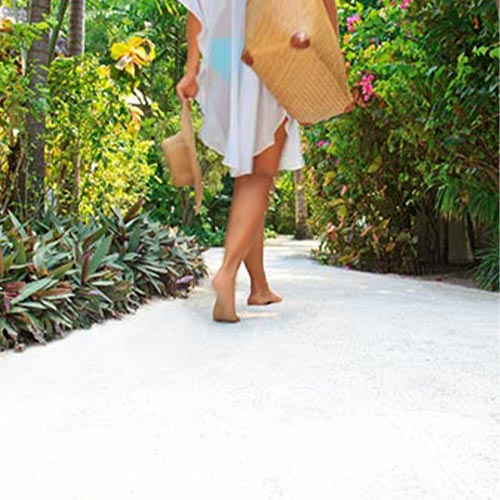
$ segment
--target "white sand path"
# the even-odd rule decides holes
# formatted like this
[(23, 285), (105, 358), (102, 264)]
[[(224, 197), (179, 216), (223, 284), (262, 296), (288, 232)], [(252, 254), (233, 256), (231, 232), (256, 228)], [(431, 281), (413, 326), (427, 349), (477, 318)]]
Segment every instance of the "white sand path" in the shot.
[[(238, 303), (243, 322), (236, 325), (222, 325), (211, 322), (212, 293), (206, 281), (188, 300), (154, 301), (123, 321), (111, 321), (42, 347), (29, 348), (25, 353), (0, 353), (0, 498), (7, 500), (127, 500), (497, 500), (500, 469), (498, 295), (462, 287), (393, 276), (383, 276), (320, 266), (306, 257), (312, 242), (299, 243), (281, 239), (266, 248), (270, 278), (275, 290), (284, 295), (285, 302), (265, 308), (245, 307), (248, 279), (243, 269), (239, 278)], [(206, 255), (212, 274), (221, 258), (221, 251), (213, 248)]]

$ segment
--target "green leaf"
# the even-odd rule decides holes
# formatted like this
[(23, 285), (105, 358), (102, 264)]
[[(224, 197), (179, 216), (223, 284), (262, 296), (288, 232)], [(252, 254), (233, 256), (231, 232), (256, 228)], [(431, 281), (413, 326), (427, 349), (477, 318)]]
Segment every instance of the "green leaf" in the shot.
[(58, 282), (51, 278), (44, 278), (33, 282), (29, 283), (23, 287), (19, 295), (11, 300), (11, 304), (19, 304), (25, 300), (38, 292), (49, 288)]
[(30, 302), (26, 301), (24, 302), (23, 303), (23, 307), (30, 309), (44, 310), (48, 309), (41, 303), (37, 302)]
[(16, 235), (13, 239), (13, 243), (15, 251), (15, 263), (18, 265), (25, 265), (27, 262), (27, 257), (26, 252), (23, 241)]
[(23, 239), (27, 239), (28, 238), (28, 234), (27, 234), (23, 225), (12, 212), (9, 211), (9, 216), (11, 220), (14, 227)]
[(101, 227), (95, 231), (87, 237), (85, 239), (83, 243), (83, 249), (85, 250), (89, 248), (93, 244), (99, 240), (106, 232), (106, 228), (105, 227)]
[(138, 247), (141, 240), (141, 228), (138, 224), (134, 229), (130, 237), (130, 238), (127, 250), (131, 252), (135, 252)]
[(500, 56), (500, 47), (496, 47), (489, 52), (490, 57), (494, 59), (498, 59)]
[(142, 207), (143, 203), (144, 200), (140, 197), (137, 202), (132, 206), (126, 214), (123, 219), (125, 223), (127, 223), (136, 217)]
[(50, 271), (49, 271), (48, 275), (51, 277), (56, 278), (62, 278), (69, 271), (73, 268), (74, 268), (74, 262), (68, 262), (64, 264)]
[[(0, 334), (4, 333), (3, 332), (7, 333), (12, 340), (17, 340), (18, 336), (18, 334), (5, 318), (0, 318)], [(2, 335), (0, 335), (0, 342), (2, 339)], [(4, 347), (6, 347), (6, 343), (2, 345), (4, 345)]]
[(11, 253), (6, 256), (3, 257), (4, 272), (3, 276), (7, 275), (11, 269), (12, 265), (14, 261), (14, 254)]
[(98, 242), (97, 246), (91, 258), (90, 257), (89, 265), (88, 274), (91, 275), (96, 271), (101, 264), (104, 258), (109, 251), (112, 242), (113, 236), (109, 236), (104, 238)]

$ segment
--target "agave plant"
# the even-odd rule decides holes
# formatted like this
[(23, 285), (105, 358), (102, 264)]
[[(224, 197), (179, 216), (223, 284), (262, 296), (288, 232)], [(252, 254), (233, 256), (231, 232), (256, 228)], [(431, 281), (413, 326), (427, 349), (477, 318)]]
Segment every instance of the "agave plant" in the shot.
[(155, 296), (184, 296), (207, 272), (199, 247), (194, 238), (185, 236), (179, 231), (151, 221), (147, 214), (140, 213), (142, 202), (140, 200), (125, 216), (115, 209), (110, 217), (103, 214), (86, 224), (60, 219), (50, 212), (46, 213), (42, 220), (31, 223), (21, 223), (12, 213), (0, 221), (0, 346), (5, 348), (29, 341), (45, 342), (76, 328), (86, 328), (97, 322), (133, 311), (148, 298)]

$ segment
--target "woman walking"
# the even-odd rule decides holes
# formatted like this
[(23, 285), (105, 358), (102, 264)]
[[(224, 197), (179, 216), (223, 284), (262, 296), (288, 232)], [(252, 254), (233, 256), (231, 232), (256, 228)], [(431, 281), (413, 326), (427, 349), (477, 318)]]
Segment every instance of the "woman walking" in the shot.
[(242, 62), (241, 57), (244, 48), (246, 0), (178, 0), (188, 8), (187, 32), (188, 50), (186, 73), (176, 87), (180, 99), (197, 98), (204, 117), (200, 135), (202, 141), (222, 155), (224, 164), (230, 168), (230, 175), (235, 178), (235, 184), (225, 243), (223, 263), (212, 282), (216, 295), (213, 317), (216, 321), (239, 322), (235, 302), (236, 276), (243, 262), (251, 278), (251, 290), (247, 303), (251, 305), (264, 305), (279, 302), (283, 299), (271, 290), (264, 267), (264, 227), (269, 198), (276, 177), (280, 170), (300, 169), (304, 163), (301, 151), (299, 125), (279, 104), (262, 83), (252, 69)]

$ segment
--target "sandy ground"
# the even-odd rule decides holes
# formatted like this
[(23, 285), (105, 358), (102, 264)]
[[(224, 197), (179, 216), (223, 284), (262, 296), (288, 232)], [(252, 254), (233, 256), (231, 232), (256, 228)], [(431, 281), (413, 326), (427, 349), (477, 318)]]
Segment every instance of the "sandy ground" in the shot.
[[(381, 276), (320, 266), (306, 257), (312, 242), (296, 243), (281, 239), (270, 243), (266, 251), (272, 284), (285, 298), (284, 303), (265, 308), (245, 307), (249, 279), (242, 270), (239, 279), (238, 299), (242, 322), (237, 325), (222, 325), (211, 322), (212, 294), (207, 282), (187, 300), (154, 301), (123, 321), (108, 322), (44, 347), (34, 347), (21, 354), (11, 352), (0, 355), (0, 494), (3, 499), (166, 500), (487, 500), (500, 498), (497, 481), (500, 469), (498, 296), (478, 290), (393, 276)], [(205, 255), (213, 273), (222, 255), (215, 248)]]

